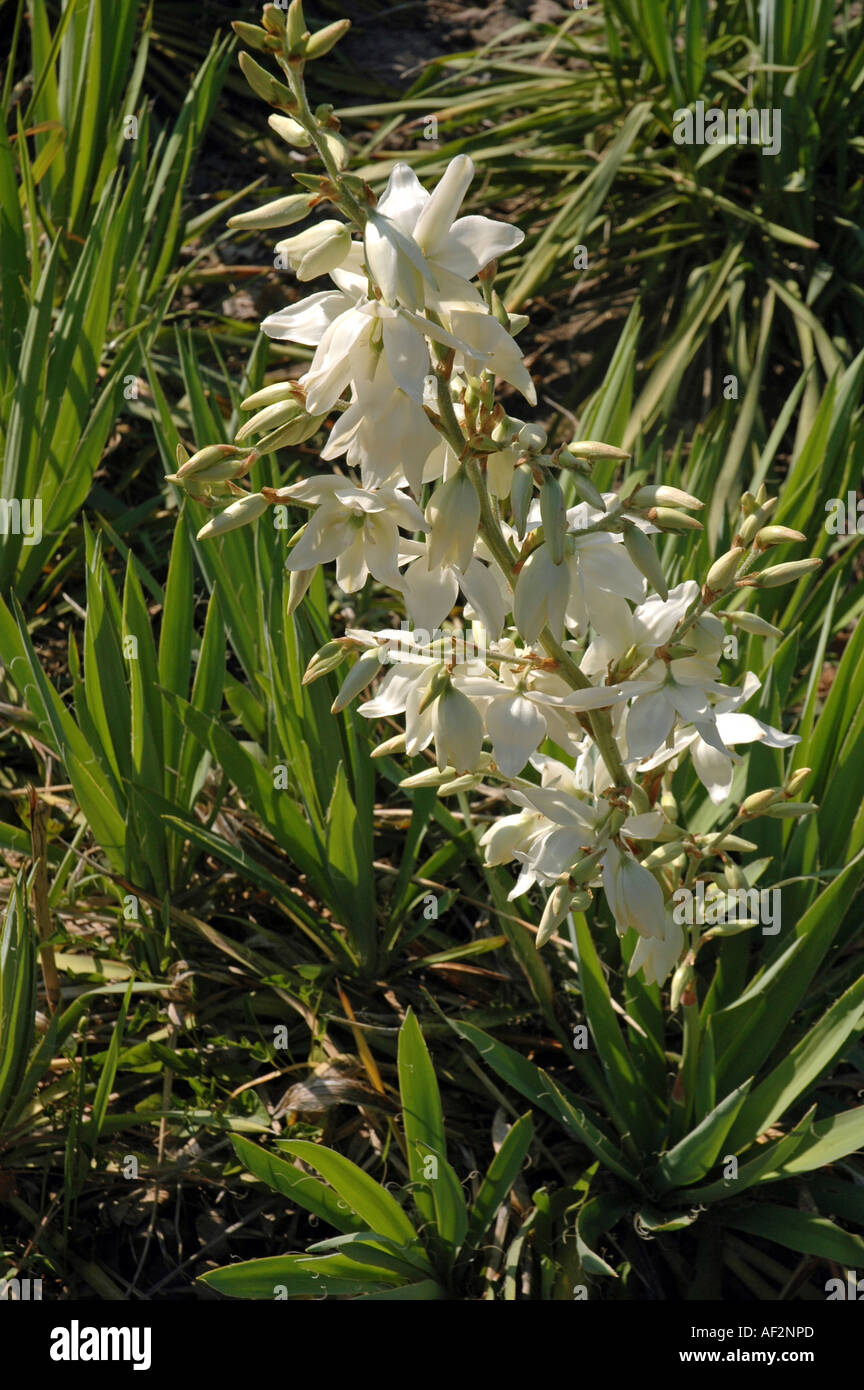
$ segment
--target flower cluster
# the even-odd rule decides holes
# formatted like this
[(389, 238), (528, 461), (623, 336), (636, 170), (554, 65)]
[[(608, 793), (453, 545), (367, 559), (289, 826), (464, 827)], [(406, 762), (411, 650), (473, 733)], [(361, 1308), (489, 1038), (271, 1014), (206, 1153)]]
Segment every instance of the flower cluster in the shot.
[[(545, 428), (506, 412), (497, 392), (500, 382), (534, 405), (535, 390), (515, 337), (526, 320), (509, 315), (493, 287), (498, 260), (518, 247), (523, 235), (507, 222), (460, 212), (474, 172), (468, 156), (455, 157), (430, 193), (405, 163), (396, 163), (381, 198), (346, 170), (347, 148), (330, 107), (310, 111), (303, 81), (305, 63), (332, 47), (347, 21), (310, 36), (298, 0), (286, 12), (266, 5), (262, 27), (237, 25), (244, 39), (279, 61), (287, 86), (244, 55), (249, 85), (277, 109), (269, 123), (289, 144), (318, 151), (324, 174), (297, 176), (303, 190), (231, 220), (237, 228), (285, 228), (329, 204), (331, 212), (276, 245), (301, 282), (325, 279), (325, 286), (269, 316), (261, 325), (268, 336), (314, 349), (300, 381), (274, 383), (243, 403), (254, 412), (232, 446), (209, 446), (181, 462), (172, 480), (201, 500), (236, 499), (202, 528), (202, 538), (254, 520), (275, 503), (307, 508), (308, 518), (291, 543), (292, 607), (301, 601), (318, 565), (336, 563), (336, 584), (350, 595), (372, 578), (392, 591), (419, 633), (439, 629), (459, 612), (479, 640), (464, 661), (418, 642), (406, 658), (404, 635), (353, 628), (316, 654), (305, 679), (315, 679), (355, 656), (335, 703), (337, 710), (378, 682), (359, 710), (371, 720), (404, 718), (404, 733), (377, 750), (435, 755), (428, 769), (405, 779), (403, 786), (436, 785), (444, 795), (483, 788), (487, 807), (506, 799), (517, 810), (493, 818), (479, 840), (489, 864), (519, 864), (513, 898), (538, 886), (548, 895), (536, 943), (542, 946), (573, 911), (585, 911), (600, 890), (622, 939), (630, 970), (661, 983), (699, 940), (687, 942), (673, 915), (673, 893), (699, 876), (735, 889), (743, 874), (733, 855), (756, 847), (735, 833), (752, 815), (802, 815), (813, 807), (794, 800), (807, 774), (747, 799), (714, 835), (698, 835), (679, 825), (670, 776), (688, 757), (713, 804), (729, 802), (739, 746), (758, 741), (782, 750), (797, 741), (742, 710), (760, 688), (749, 672), (738, 687), (725, 684), (719, 667), (727, 623), (769, 638), (780, 633), (739, 606), (748, 590), (793, 581), (817, 566), (818, 560), (762, 565), (769, 547), (804, 538), (770, 521), (776, 498), (746, 494), (733, 544), (704, 575), (669, 587), (654, 537), (698, 530), (699, 498), (636, 473), (602, 493), (591, 478), (596, 459), (627, 460), (624, 451), (587, 439), (550, 446)], [(300, 442), (327, 427), (321, 459), (342, 464), (287, 487), (248, 493), (238, 485), (259, 456)]]

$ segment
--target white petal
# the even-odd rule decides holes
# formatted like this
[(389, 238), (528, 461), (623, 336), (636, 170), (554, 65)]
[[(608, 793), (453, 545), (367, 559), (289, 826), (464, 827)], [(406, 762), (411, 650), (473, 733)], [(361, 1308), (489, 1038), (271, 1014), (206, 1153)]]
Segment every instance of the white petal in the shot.
[(458, 595), (458, 583), (451, 569), (428, 570), (426, 557), (422, 557), (408, 567), (400, 580), (407, 608), (413, 623), (429, 632), (439, 627), (443, 620), (451, 611)]
[(473, 163), (468, 156), (460, 155), (451, 160), (444, 174), (433, 191), (414, 228), (414, 237), (420, 247), (427, 255), (432, 256), (445, 239), (453, 223), (473, 177), (474, 169)]
[(652, 757), (665, 742), (674, 722), (674, 710), (664, 694), (658, 693), (638, 697), (628, 712), (626, 730), (627, 744), (630, 756), (634, 758)]
[(343, 313), (352, 306), (343, 294), (331, 290), (311, 295), (266, 317), (261, 324), (262, 330), (273, 339), (291, 341), (311, 346), (317, 346), (329, 326)]
[(489, 706), (486, 713), (486, 727), (493, 744), (493, 755), (500, 770), (507, 777), (516, 777), (546, 735), (546, 722), (539, 710), (525, 696), (517, 695), (512, 698), (495, 699)]
[(469, 216), (456, 220), (436, 253), (435, 260), (451, 271), (468, 279), (472, 278), (491, 261), (514, 249), (524, 240), (524, 234), (518, 229), (504, 222), (494, 220), (484, 216)]

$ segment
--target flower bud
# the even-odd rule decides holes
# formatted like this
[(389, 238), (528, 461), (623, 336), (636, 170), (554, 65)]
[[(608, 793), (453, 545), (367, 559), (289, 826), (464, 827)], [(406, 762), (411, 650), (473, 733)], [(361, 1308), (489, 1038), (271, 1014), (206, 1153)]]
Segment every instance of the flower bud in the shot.
[(749, 885), (739, 865), (733, 860), (728, 860), (724, 866), (724, 877), (727, 887), (732, 891), (737, 891), (741, 889), (747, 889)]
[(272, 35), (279, 35), (286, 32), (286, 16), (278, 5), (271, 3), (264, 4), (262, 15), (262, 24)]
[(683, 532), (688, 530), (697, 531), (703, 531), (702, 524), (694, 518), (684, 513), (665, 507), (652, 507), (648, 513), (648, 519), (662, 531)]
[(704, 504), (700, 499), (678, 488), (665, 485), (644, 485), (639, 487), (630, 500), (631, 507), (648, 508), (655, 506), (667, 506), (695, 510), (701, 509)]
[(290, 51), (294, 53), (302, 51), (303, 42), (309, 33), (303, 11), (302, 0), (292, 0), (287, 12), (285, 28)]
[(464, 573), (471, 563), (480, 522), (480, 501), (473, 485), (464, 468), (460, 467), (452, 477), (436, 489), (427, 508), (427, 520), (431, 523), (428, 547), (428, 563), (430, 569), (437, 569), (447, 565), (454, 565)]
[(313, 60), (325, 56), (344, 35), (351, 26), (351, 21), (347, 19), (341, 19), (321, 29), (311, 36), (305, 45), (304, 56), (307, 60)]
[(304, 194), (296, 194), (280, 198), (265, 204), (255, 210), (233, 216), (228, 219), (228, 226), (235, 229), (248, 230), (263, 230), (292, 225), (308, 214), (312, 201), (311, 196)]
[(305, 686), (311, 684), (339, 666), (347, 654), (348, 647), (344, 641), (337, 639), (332, 639), (326, 643), (310, 658), (301, 683)]
[[(720, 836), (712, 847), (714, 850), (735, 851), (746, 853), (755, 852), (758, 848), (757, 844), (733, 833), (728, 833)], [(695, 839), (698, 844), (708, 844), (714, 837), (697, 835)]]
[(750, 587), (763, 588), (769, 588), (778, 587), (787, 583), (795, 582), (816, 571), (821, 567), (822, 561), (816, 558), (811, 558), (776, 565), (738, 582)]
[(754, 539), (759, 530), (764, 526), (775, 507), (777, 499), (767, 499), (764, 505), (757, 507), (748, 513), (739, 530), (737, 538), (742, 545), (749, 545)]
[(796, 770), (788, 777), (785, 787), (786, 795), (793, 796), (800, 791), (807, 779), (812, 773), (812, 769), (804, 767)]
[(294, 613), (307, 592), (318, 566), (309, 570), (300, 570), (290, 571), (288, 600), (286, 606), (286, 611), (288, 616)]
[(688, 992), (693, 983), (694, 971), (692, 959), (689, 952), (677, 967), (673, 975), (670, 988), (670, 1010), (675, 1013), (681, 1003), (683, 995)]
[(606, 512), (606, 502), (591, 478), (582, 473), (574, 471), (571, 475), (572, 485), (576, 493), (584, 502), (602, 512)]
[(456, 769), (449, 767), (440, 770), (436, 767), (427, 769), (419, 773), (411, 775), (401, 780), (398, 785), (402, 789), (411, 789), (427, 787), (439, 787), (454, 778)]
[(783, 631), (757, 615), (742, 611), (725, 611), (718, 613), (718, 616), (728, 621), (735, 626), (750, 634), (761, 636), (774, 636), (781, 639), (784, 635)]
[(438, 796), (447, 796), (473, 790), (482, 785), (483, 775), (465, 774), (441, 783), (438, 789)]
[(260, 456), (273, 452), (280, 448), (293, 446), (306, 440), (316, 433), (326, 416), (322, 415), (310, 415), (302, 410), (294, 419), (261, 438), (256, 446), (256, 453)]
[(612, 459), (623, 460), (631, 457), (630, 453), (614, 446), (594, 441), (578, 440), (569, 442), (567, 448), (571, 454), (577, 457), (591, 459)]
[(760, 529), (754, 539), (754, 544), (760, 549), (766, 549), (773, 545), (792, 542), (800, 542), (806, 539), (805, 535), (799, 531), (780, 525), (770, 525)]
[(756, 792), (748, 796), (741, 804), (739, 814), (748, 817), (756, 816), (764, 813), (780, 796), (780, 791), (776, 788), (768, 788)]
[(808, 802), (793, 802), (781, 802), (769, 808), (765, 814), (772, 818), (781, 819), (791, 819), (817, 812), (819, 808), (816, 803)]
[(273, 131), (289, 144), (295, 147), (304, 148), (312, 144), (312, 137), (299, 122), (289, 117), (275, 114), (271, 114), (268, 118), (268, 124)]
[(237, 35), (240, 41), (261, 52), (273, 52), (274, 38), (264, 29), (246, 22), (236, 20), (231, 22), (231, 27)]
[(525, 463), (516, 468), (511, 482), (510, 495), (510, 503), (513, 522), (520, 540), (524, 539), (526, 529), (528, 512), (533, 498), (534, 481), (532, 469)]
[(299, 280), (306, 281), (327, 273), (341, 265), (350, 251), (351, 243), (350, 229), (347, 224), (331, 219), (327, 219), (290, 238), (277, 243), (276, 250), (284, 254)]
[(668, 587), (662, 566), (651, 539), (637, 526), (627, 522), (624, 528), (624, 544), (628, 554), (636, 567), (665, 602), (668, 598)]
[(684, 842), (679, 838), (658, 846), (640, 861), (643, 867), (649, 870), (668, 864), (672, 864), (679, 859), (685, 859)]
[(346, 169), (350, 161), (350, 147), (342, 135), (334, 131), (326, 130), (321, 133), (319, 138), (326, 148), (337, 169), (341, 172)]
[(249, 451), (223, 444), (207, 446), (188, 458), (179, 468), (176, 474), (166, 476), (166, 480), (177, 482), (183, 485), (193, 478), (198, 482), (216, 482), (242, 475), (241, 465), (247, 462)]
[(527, 423), (520, 429), (518, 436), (518, 442), (526, 451), (534, 453), (542, 451), (547, 441), (547, 431), (542, 425)]
[(291, 399), (266, 406), (255, 414), (238, 429), (235, 439), (239, 442), (254, 434), (265, 433), (295, 419), (299, 415), (305, 415), (303, 408), (295, 399)]
[(737, 572), (741, 560), (745, 553), (743, 547), (733, 547), (713, 563), (709, 570), (705, 581), (703, 594), (707, 601), (709, 595), (719, 595), (729, 588)]
[(563, 493), (558, 479), (548, 473), (540, 489), (540, 509), (545, 541), (552, 561), (556, 564), (560, 564), (564, 557), (564, 538), (567, 526), (566, 509)]
[(348, 674), (331, 706), (330, 714), (337, 714), (347, 707), (351, 700), (369, 685), (380, 669), (383, 652), (379, 647), (366, 652), (356, 661)]
[(247, 53), (241, 52), (239, 56), (239, 64), (247, 82), (254, 94), (270, 104), (285, 110), (296, 109), (296, 102), (289, 88), (270, 74)]
[(375, 758), (383, 757), (405, 752), (406, 737), (404, 733), (400, 733), (376, 746), (370, 750), (370, 757)]
[(565, 884), (555, 884), (546, 902), (535, 941), (535, 946), (539, 949), (546, 944), (562, 921), (567, 917), (574, 896)]
[(600, 862), (606, 850), (602, 847), (585, 855), (571, 866), (568, 876), (571, 884), (580, 884), (588, 881), (595, 876)]
[(205, 524), (197, 534), (197, 539), (201, 540), (226, 533), (256, 520), (267, 510), (269, 503), (261, 493), (246, 494)]
[(303, 401), (304, 397), (303, 389), (294, 381), (279, 381), (265, 387), (246, 398), (241, 403), (241, 408), (245, 410), (260, 410), (268, 406), (291, 400)]
[(758, 505), (754, 496), (751, 492), (745, 491), (741, 496), (739, 505), (743, 516), (747, 517), (757, 510)]

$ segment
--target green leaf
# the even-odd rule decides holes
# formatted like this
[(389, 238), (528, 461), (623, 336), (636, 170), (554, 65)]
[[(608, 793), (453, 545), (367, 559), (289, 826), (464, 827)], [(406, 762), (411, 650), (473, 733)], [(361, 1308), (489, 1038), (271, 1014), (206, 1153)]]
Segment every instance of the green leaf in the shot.
[(657, 1166), (655, 1181), (660, 1191), (667, 1191), (672, 1188), (685, 1186), (698, 1181), (708, 1173), (715, 1162), (752, 1083), (752, 1077), (729, 1094), (689, 1133), (661, 1158)]
[(848, 1233), (827, 1218), (793, 1208), (774, 1204), (730, 1210), (723, 1208), (724, 1223), (731, 1227), (775, 1242), (786, 1248), (802, 1254), (811, 1255), (856, 1268), (864, 1261), (864, 1239), (860, 1236)]
[(403, 1120), (410, 1176), (414, 1186), (413, 1199), (423, 1222), (432, 1222), (435, 1218), (435, 1203), (424, 1178), (425, 1151), (440, 1157), (446, 1157), (446, 1143), (439, 1089), (427, 1047), (413, 1010), (409, 1008), (399, 1032), (398, 1047), (398, 1070)]
[(528, 1061), (512, 1049), (498, 1042), (488, 1034), (470, 1024), (449, 1020), (455, 1032), (473, 1045), (487, 1063), (522, 1095), (557, 1120), (567, 1132), (585, 1144), (604, 1166), (630, 1184), (637, 1186), (637, 1176), (629, 1169), (623, 1156), (614, 1144), (565, 1091), (544, 1071)]
[(471, 1208), (468, 1228), (464, 1244), (476, 1249), (494, 1222), (500, 1207), (507, 1200), (526, 1158), (533, 1136), (532, 1114), (528, 1112), (519, 1118), (510, 1128), (500, 1148), (491, 1161)]
[(346, 1202), (366, 1226), (390, 1238), (400, 1245), (411, 1245), (417, 1242), (417, 1234), (403, 1210), (387, 1190), (377, 1183), (356, 1165), (332, 1150), (308, 1141), (295, 1140), (284, 1143), (283, 1148), (316, 1169)]
[(366, 1230), (366, 1225), (331, 1188), (294, 1165), (270, 1153), (262, 1147), (236, 1134), (231, 1140), (239, 1159), (250, 1172), (261, 1181), (340, 1231), (347, 1233)]

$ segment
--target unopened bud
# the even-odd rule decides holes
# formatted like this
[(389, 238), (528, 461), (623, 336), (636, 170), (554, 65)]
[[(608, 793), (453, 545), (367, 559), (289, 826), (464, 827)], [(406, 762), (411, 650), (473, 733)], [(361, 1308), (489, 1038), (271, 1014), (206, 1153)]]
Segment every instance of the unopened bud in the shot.
[(780, 802), (767, 810), (765, 814), (772, 818), (781, 819), (790, 819), (815, 813), (819, 808), (816, 803), (808, 802)]
[(300, 123), (290, 117), (275, 114), (271, 114), (268, 118), (268, 126), (292, 147), (305, 148), (312, 144), (312, 137)]
[(274, 200), (255, 210), (233, 216), (228, 219), (228, 226), (235, 229), (248, 230), (263, 230), (291, 225), (300, 220), (309, 213), (312, 198), (305, 194), (295, 194)]
[(709, 595), (719, 595), (729, 588), (736, 574), (742, 558), (745, 553), (743, 547), (733, 547), (714, 562), (710, 568), (706, 577), (704, 588), (704, 596), (707, 600)]
[(795, 770), (789, 777), (785, 785), (785, 791), (787, 795), (793, 796), (800, 791), (807, 779), (812, 773), (812, 769), (806, 767)]
[(567, 447), (570, 453), (577, 457), (591, 459), (610, 459), (623, 460), (631, 457), (630, 453), (613, 446), (601, 442), (582, 440), (570, 441)]
[(544, 448), (547, 440), (547, 431), (540, 425), (530, 423), (524, 425), (519, 432), (518, 437), (519, 444), (528, 452), (539, 452)]
[(702, 531), (703, 527), (699, 521), (683, 512), (678, 511), (665, 507), (652, 507), (647, 514), (649, 520), (661, 530), (674, 532), (695, 531)]
[(286, 611), (289, 616), (294, 613), (305, 596), (317, 570), (317, 566), (309, 570), (296, 570), (290, 572), (288, 599), (286, 605)]
[(564, 497), (558, 479), (548, 473), (540, 489), (540, 509), (545, 541), (554, 564), (560, 564), (564, 557), (564, 539), (567, 523)]
[(231, 26), (241, 41), (256, 50), (262, 52), (272, 52), (274, 47), (274, 37), (264, 29), (243, 21), (232, 21)]
[(724, 611), (718, 613), (718, 616), (728, 621), (733, 625), (748, 633), (759, 636), (783, 638), (783, 631), (757, 615), (741, 611)]
[(304, 56), (307, 60), (314, 60), (326, 55), (351, 27), (351, 20), (343, 19), (330, 24), (313, 34), (305, 45)]
[(289, 88), (270, 74), (247, 53), (241, 52), (239, 56), (239, 64), (248, 84), (255, 95), (272, 105), (284, 110), (291, 110), (296, 108), (295, 100)]
[(665, 603), (668, 598), (668, 587), (663, 569), (651, 539), (638, 526), (627, 523), (624, 528), (624, 544), (628, 554), (636, 567), (652, 586)]
[(334, 639), (324, 644), (310, 659), (301, 682), (304, 686), (311, 684), (339, 666), (347, 654), (347, 644), (339, 639)]
[(268, 500), (260, 493), (246, 494), (205, 524), (197, 534), (197, 539), (202, 540), (231, 531), (258, 519), (268, 507)]
[(533, 496), (534, 480), (531, 468), (526, 464), (522, 464), (515, 469), (511, 483), (510, 494), (510, 503), (513, 522), (520, 540), (524, 538), (527, 524), (527, 516)]
[(773, 545), (785, 543), (800, 542), (806, 539), (805, 535), (799, 531), (780, 525), (770, 525), (760, 529), (754, 539), (754, 544), (760, 549), (766, 549)]
[(748, 817), (756, 816), (762, 814), (778, 799), (780, 792), (777, 788), (766, 788), (750, 795), (741, 803), (739, 814)]
[(571, 475), (573, 489), (582, 501), (602, 512), (607, 510), (605, 500), (591, 478), (580, 472), (574, 471)]
[(629, 501), (631, 506), (642, 508), (649, 508), (655, 506), (670, 506), (674, 508), (680, 508), (696, 510), (701, 509), (704, 504), (700, 499), (678, 488), (665, 485), (641, 485)]
[(816, 558), (812, 558), (778, 564), (738, 582), (739, 586), (762, 588), (778, 587), (788, 583), (795, 582), (816, 571), (821, 567), (822, 561)]

